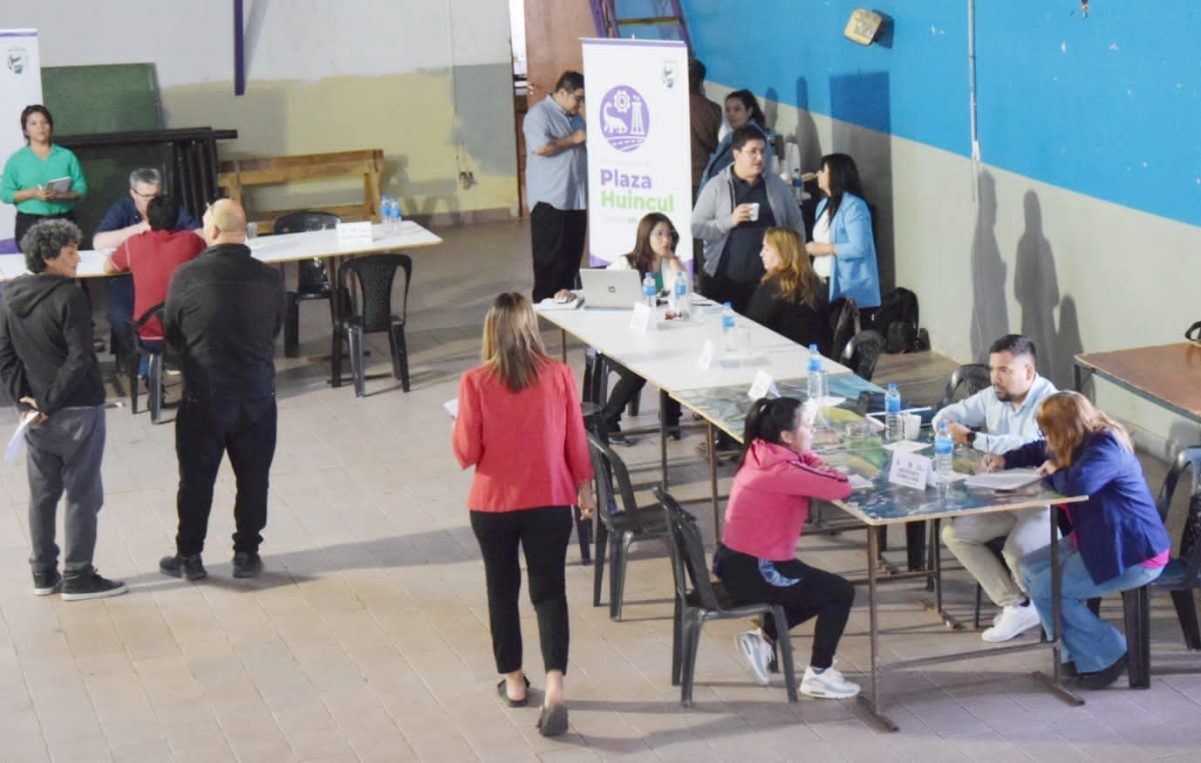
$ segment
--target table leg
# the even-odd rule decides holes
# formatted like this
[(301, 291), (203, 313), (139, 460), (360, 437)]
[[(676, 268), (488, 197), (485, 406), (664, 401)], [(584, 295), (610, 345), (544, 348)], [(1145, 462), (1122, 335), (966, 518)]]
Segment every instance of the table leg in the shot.
[(1086, 701), (1063, 686), (1060, 680), (1062, 625), (1061, 621), (1062, 611), (1061, 573), (1057, 516), (1057, 510), (1052, 506), (1050, 522), (1052, 589), (1052, 615), (1051, 619), (1052, 631), (1051, 637), (1053, 665), (1050, 675), (1035, 670), (1033, 677), (1061, 699), (1069, 704), (1077, 706), (1084, 705)]
[(563, 363), (567, 363), (567, 334), (566, 329), (560, 328), (561, 359)]
[(717, 457), (715, 451), (716, 440), (715, 433), (715, 428), (712, 423), (706, 421), (706, 448), (709, 464), (711, 495), (711, 506), (713, 514), (713, 519), (715, 538), (715, 543), (720, 541), (720, 531), (721, 523), (719, 511), (719, 502), (717, 478)]
[(666, 409), (669, 398), (666, 392), (660, 391), (659, 396), (659, 429), (661, 472), (661, 486), (664, 491), (668, 491), (667, 446), (667, 434)]
[(941, 519), (934, 519), (930, 523), (932, 529), (929, 537), (930, 546), (931, 570), (934, 594), (934, 608), (943, 621), (944, 625), (953, 630), (963, 630), (964, 626), (959, 620), (945, 611), (943, 603), (943, 590), (941, 574), (941, 551), (939, 543), (940, 536), (939, 532)]
[(870, 694), (865, 698), (861, 693), (858, 698), (875, 721), (886, 731), (896, 731), (900, 728), (890, 719), (880, 712), (879, 684), (878, 679), (878, 633), (877, 588), (877, 572), (876, 559), (879, 529), (874, 525), (867, 525), (868, 603), (869, 611), (870, 677)]

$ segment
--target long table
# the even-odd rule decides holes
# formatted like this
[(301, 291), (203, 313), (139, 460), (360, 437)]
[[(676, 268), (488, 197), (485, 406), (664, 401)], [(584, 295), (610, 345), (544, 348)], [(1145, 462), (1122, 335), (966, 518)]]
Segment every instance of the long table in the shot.
[(1194, 422), (1201, 424), (1201, 346), (1191, 342), (1182, 342), (1165, 345), (1142, 347), (1076, 355), (1074, 359), (1074, 378), (1076, 391), (1081, 391), (1084, 382), (1090, 375), (1096, 375), (1146, 400), (1150, 401)]

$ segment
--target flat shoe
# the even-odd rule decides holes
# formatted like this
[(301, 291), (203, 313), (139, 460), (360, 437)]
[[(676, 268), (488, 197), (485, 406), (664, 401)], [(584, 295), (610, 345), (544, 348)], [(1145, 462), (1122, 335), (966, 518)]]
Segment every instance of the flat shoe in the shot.
[(567, 732), (568, 726), (568, 712), (565, 704), (561, 703), (553, 706), (543, 706), (537, 725), (541, 735), (545, 737), (561, 736)]
[(1084, 689), (1097, 690), (1106, 688), (1114, 683), (1126, 669), (1128, 664), (1128, 654), (1123, 654), (1119, 659), (1109, 666), (1099, 671), (1078, 673), (1077, 681), (1079, 686)]
[(528, 705), (528, 691), (530, 684), (528, 677), (522, 676), (527, 690), (527, 696), (517, 700), (508, 697), (505, 679), (501, 679), (498, 685), (498, 694), (507, 701), (509, 707), (524, 707)]

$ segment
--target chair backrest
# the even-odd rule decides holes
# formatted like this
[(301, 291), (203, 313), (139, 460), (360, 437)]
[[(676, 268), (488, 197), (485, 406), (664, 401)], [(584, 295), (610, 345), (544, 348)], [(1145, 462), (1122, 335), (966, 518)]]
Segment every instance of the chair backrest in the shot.
[(832, 335), (831, 356), (835, 358), (841, 357), (843, 350), (850, 339), (861, 330), (860, 323), (860, 313), (854, 300), (848, 297), (838, 299), (831, 307), (830, 312)]
[(989, 387), (991, 383), (991, 377), (989, 367), (984, 364), (967, 364), (959, 367), (951, 374), (938, 407), (940, 409), (954, 402), (961, 400)]
[(845, 346), (840, 361), (857, 375), (867, 381), (871, 380), (880, 356), (884, 348), (884, 339), (876, 330), (864, 330), (855, 334)]
[[(395, 253), (357, 257), (344, 262), (339, 269), (338, 286), (343, 295), (343, 317), (352, 319), (367, 333), (389, 330), (394, 315), (404, 322), (407, 310), (407, 301), (412, 269), (412, 259), (407, 255)], [(404, 281), (399, 312), (395, 311), (392, 302), (392, 291), (397, 270), (404, 270)], [(357, 284), (357, 293), (350, 288), (352, 276)]]
[(701, 606), (712, 611), (720, 611), (722, 608), (712, 584), (705, 558), (703, 539), (695, 517), (683, 509), (671, 495), (660, 487), (655, 487), (654, 492), (664, 509), (667, 517), (669, 531), (669, 545), (677, 594), (684, 601), (693, 593)]
[[(274, 233), (281, 234), (311, 231), (335, 228), (342, 221), (338, 215), (327, 212), (306, 210), (287, 214), (277, 219), (273, 226)], [(313, 292), (329, 290), (330, 286), (325, 264), (321, 259), (310, 259), (298, 262), (298, 292)]]
[[(589, 448), (598, 487), (598, 510), (601, 521), (609, 527), (613, 529), (613, 514), (624, 512), (627, 521), (627, 530), (637, 533), (643, 530), (632, 485), (627, 468), (623, 461), (600, 436), (590, 430), (587, 434), (589, 444)], [(620, 508), (617, 498), (620, 497)]]
[(1183, 525), (1179, 551), (1179, 558), (1185, 567), (1185, 580), (1195, 580), (1201, 570), (1201, 447), (1187, 447), (1179, 452), (1164, 481), (1157, 498), (1157, 507), (1161, 517), (1166, 521), (1176, 489), (1183, 474), (1190, 469), (1192, 473), (1192, 488), (1187, 506), (1188, 514)]

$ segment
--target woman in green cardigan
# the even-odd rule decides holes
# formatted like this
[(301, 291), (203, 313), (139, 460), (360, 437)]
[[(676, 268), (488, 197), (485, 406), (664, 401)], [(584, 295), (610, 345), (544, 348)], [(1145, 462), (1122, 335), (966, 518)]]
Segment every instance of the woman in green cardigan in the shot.
[(70, 150), (52, 143), (53, 119), (50, 113), (44, 106), (36, 104), (25, 107), (21, 114), (21, 125), (27, 144), (12, 155), (5, 165), (0, 187), (0, 201), (16, 205), (17, 212), (14, 236), (18, 245), (27, 230), (41, 220), (59, 218), (73, 219), (72, 211), (77, 203), (87, 192), (87, 184), (78, 160)]

